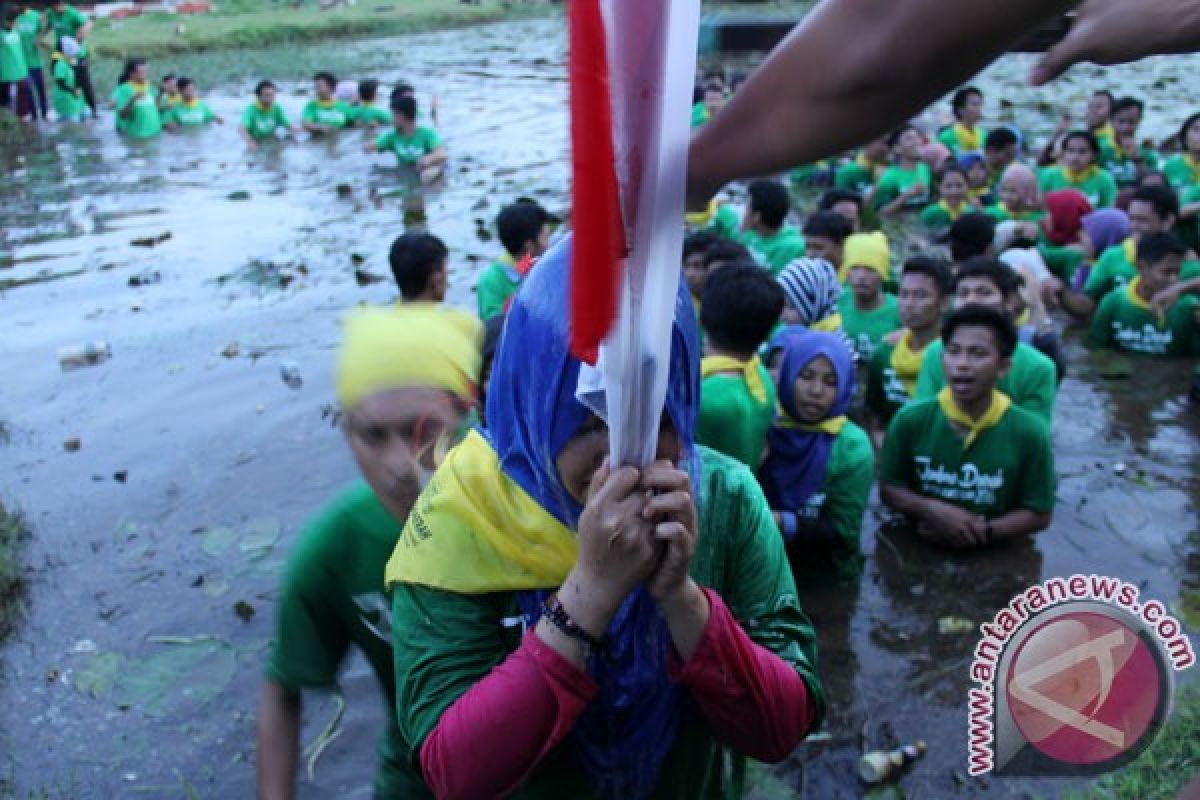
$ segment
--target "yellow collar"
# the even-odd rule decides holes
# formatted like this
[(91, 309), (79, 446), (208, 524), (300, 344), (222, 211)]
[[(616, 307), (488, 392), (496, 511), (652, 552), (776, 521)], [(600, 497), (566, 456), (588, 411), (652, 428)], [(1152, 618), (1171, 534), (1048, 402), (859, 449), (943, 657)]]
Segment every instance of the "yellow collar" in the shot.
[(1165, 316), (1158, 311), (1150, 302), (1142, 298), (1138, 291), (1141, 284), (1142, 277), (1139, 275), (1126, 285), (1125, 290), (1126, 299), (1130, 304), (1143, 311), (1155, 317), (1160, 325), (1164, 322)]
[(939, 406), (948, 420), (967, 429), (968, 433), (964, 441), (963, 450), (969, 449), (981, 433), (999, 423), (1012, 404), (1008, 396), (994, 389), (988, 409), (978, 420), (974, 420), (958, 406), (951, 389), (947, 385), (937, 395)]
[(835, 332), (842, 329), (843, 325), (843, 320), (840, 313), (836, 313), (814, 323), (809, 326), (810, 330), (828, 332)]
[(200, 103), (199, 97), (189, 101), (185, 100), (180, 100), (179, 103), (181, 105), (185, 108), (192, 109), (199, 107)]
[(1122, 244), (1124, 259), (1131, 265), (1136, 266), (1137, 256), (1137, 241), (1131, 236), (1126, 239)]
[(1104, 125), (1098, 128), (1093, 132), (1096, 138), (1101, 141), (1106, 140), (1115, 143), (1115, 130), (1108, 121)]
[(838, 436), (849, 420), (845, 415), (828, 418), (816, 424), (799, 423), (780, 407), (777, 416), (777, 424), (780, 428), (789, 429), (797, 429), (807, 432), (824, 433), (833, 436)]
[(255, 107), (262, 113), (269, 113), (274, 106), (266, 106), (260, 101), (256, 99), (254, 102)]
[(760, 403), (765, 403), (768, 399), (766, 386), (762, 379), (760, 369), (760, 361), (757, 355), (746, 361), (741, 361), (732, 357), (723, 355), (711, 355), (703, 358), (701, 364), (702, 378), (706, 378), (713, 374), (721, 372), (740, 372), (752, 397)]
[(943, 200), (938, 200), (938, 206), (947, 213), (951, 220), (957, 220), (968, 209), (969, 205), (964, 199), (957, 207), (952, 207)]
[(960, 148), (967, 152), (976, 151), (982, 148), (982, 132), (978, 127), (970, 128), (965, 125), (961, 122), (954, 122), (953, 131)]
[(911, 340), (912, 332), (906, 329), (891, 353), (890, 364), (901, 383), (910, 397), (914, 396), (916, 384), (922, 364), (925, 348), (914, 351), (911, 347)]
[(316, 105), (321, 108), (325, 108), (325, 109), (334, 107), (336, 103), (336, 99), (332, 99), (327, 101), (316, 99)]
[(132, 81), (128, 81), (129, 86), (135, 91), (146, 92), (148, 91), (148, 84), (144, 82), (140, 83)]
[(1068, 182), (1077, 185), (1081, 184), (1095, 177), (1099, 172), (1099, 167), (1093, 164), (1080, 173), (1075, 173), (1064, 165), (1062, 168), (1063, 174)]

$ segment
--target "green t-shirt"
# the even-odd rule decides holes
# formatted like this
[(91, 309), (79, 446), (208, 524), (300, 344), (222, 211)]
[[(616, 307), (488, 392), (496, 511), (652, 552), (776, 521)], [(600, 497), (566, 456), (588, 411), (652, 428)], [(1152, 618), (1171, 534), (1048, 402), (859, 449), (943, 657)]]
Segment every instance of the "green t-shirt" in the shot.
[(1119, 187), (1133, 186), (1137, 183), (1139, 168), (1143, 167), (1149, 170), (1159, 170), (1160, 158), (1156, 151), (1148, 147), (1141, 147), (1137, 156), (1132, 156), (1123, 152), (1118, 155), (1114, 146), (1101, 145), (1101, 151), (1100, 164), (1111, 174)]
[(37, 10), (30, 8), (19, 15), (15, 22), (14, 28), (20, 36), (25, 61), (28, 69), (42, 69), (42, 60), (38, 45), (38, 37), (42, 31), (43, 23), (42, 16)]
[(403, 799), (431, 796), (407, 759), (407, 749), (396, 726), (391, 607), (384, 585), (384, 568), (399, 538), (403, 526), (393, 519), (366, 484), (359, 480), (343, 490), (307, 526), (297, 540), (290, 557), (278, 604), (275, 635), (265, 672), (270, 679), (293, 691), (333, 688), (351, 644), (360, 648), (378, 679), (387, 709), (387, 726), (379, 744), (381, 761), (376, 780), (376, 797)]
[(399, 163), (413, 166), (422, 157), (436, 150), (441, 144), (438, 134), (432, 129), (418, 125), (410, 136), (405, 136), (395, 129), (389, 130), (378, 137), (375, 144), (379, 151), (389, 151), (395, 154)]
[(921, 211), (920, 220), (925, 227), (932, 231), (943, 231), (951, 226), (957, 218), (963, 214), (971, 212), (975, 210), (970, 204), (965, 202), (956, 212), (952, 212), (943, 202), (936, 202), (927, 206)]
[(863, 363), (869, 362), (885, 336), (901, 328), (902, 324), (895, 295), (882, 293), (882, 302), (878, 308), (867, 311), (861, 311), (855, 306), (853, 293), (845, 290), (839, 299), (838, 306), (842, 319), (842, 329), (852, 342), (856, 352)]
[[(1129, 261), (1127, 257), (1126, 245), (1123, 243), (1107, 248), (1093, 266), (1083, 289), (1084, 293), (1098, 305), (1112, 290), (1124, 287), (1138, 275), (1135, 264)], [(1200, 261), (1188, 260), (1183, 262), (1179, 280), (1188, 280), (1200, 276)]]
[(1032, 221), (1037, 222), (1044, 218), (1046, 211), (1038, 209), (1028, 210), (1015, 213), (1011, 212), (1006, 206), (998, 202), (985, 208), (983, 212), (992, 218), (997, 222), (1001, 222), (1013, 220), (1020, 221)]
[(74, 68), (62, 58), (57, 58), (53, 60), (51, 95), (51, 101), (54, 109), (59, 118), (65, 121), (77, 121), (82, 117), (86, 104), (78, 88)]
[(1094, 347), (1113, 347), (1144, 354), (1163, 356), (1185, 356), (1200, 355), (1200, 330), (1195, 317), (1198, 303), (1195, 297), (1188, 295), (1183, 297), (1170, 308), (1164, 318), (1160, 318), (1152, 312), (1136, 306), (1127, 296), (1127, 286), (1111, 290), (1102, 300), (1093, 317), (1088, 335), (1088, 344)]
[(243, 113), (241, 120), (241, 125), (255, 141), (261, 141), (276, 135), (276, 131), (280, 129), (287, 130), (290, 124), (282, 108), (278, 103), (274, 103), (269, 109), (264, 110), (256, 100), (248, 106)]
[(1062, 245), (1056, 245), (1050, 242), (1042, 236), (1037, 246), (1037, 250), (1051, 272), (1065, 283), (1070, 284), (1077, 269), (1087, 261), (1087, 257), (1079, 248)]
[(503, 257), (490, 264), (480, 275), (476, 288), (478, 308), (480, 319), (485, 322), (493, 317), (504, 313), (505, 305), (518, 288), (520, 282), (510, 257)]
[(48, 24), (53, 33), (55, 42), (65, 35), (78, 39), (78, 31), (86, 25), (88, 20), (85, 15), (72, 6), (65, 6), (62, 13), (57, 12), (51, 7), (45, 12)]
[[(701, 461), (699, 531), (689, 573), (699, 584), (717, 591), (750, 638), (794, 667), (806, 684), (819, 721), (824, 713), (824, 699), (816, 669), (815, 634), (800, 604), (782, 540), (756, 479), (744, 465), (702, 446), (698, 448)], [(404, 739), (411, 744), (410, 762), (419, 763), (419, 749), (447, 709), (520, 645), (521, 629), (502, 622), (520, 615), (514, 593), (467, 595), (410, 585), (393, 586), (393, 611), (398, 720)], [(691, 703), (684, 705), (676, 739), (662, 764), (660, 783), (649, 796), (653, 800), (732, 800), (743, 796), (746, 758), (721, 745), (705, 718)], [(533, 798), (585, 800), (595, 797), (567, 741), (549, 753), (512, 797), (521, 800)]]
[[(1035, 348), (1022, 342), (1018, 344), (1013, 356), (1010, 371), (997, 383), (997, 389), (1009, 396), (1013, 404), (1031, 413), (1048, 427), (1052, 425), (1057, 387), (1057, 376), (1054, 361)], [(933, 399), (946, 384), (943, 368), (943, 343), (939, 340), (928, 346), (922, 359), (922, 365), (916, 388), (915, 400)]]
[(142, 97), (134, 103), (131, 116), (125, 117), (120, 114), (120, 110), (132, 99), (137, 91), (132, 84), (127, 82), (119, 85), (113, 93), (113, 101), (117, 109), (116, 120), (117, 132), (134, 139), (153, 138), (161, 133), (162, 122), (156, 99), (159, 90), (152, 86), (147, 86)]
[(1074, 182), (1068, 180), (1064, 169), (1059, 166), (1048, 166), (1038, 171), (1039, 187), (1043, 193), (1065, 189), (1076, 189), (1084, 195), (1095, 209), (1113, 207), (1118, 193), (1118, 187), (1112, 175), (1102, 168), (1098, 169), (1082, 181)]
[(890, 424), (881, 456), (881, 482), (938, 499), (991, 520), (1019, 508), (1043, 513), (1052, 511), (1055, 504), (1056, 477), (1049, 431), (1036, 417), (1017, 406), (1011, 406), (997, 424), (981, 432), (969, 448), (964, 450), (964, 439), (950, 425), (937, 400), (911, 403), (897, 413)]
[(695, 103), (692, 108), (691, 113), (691, 127), (696, 128), (705, 124), (710, 120), (710, 115), (706, 107), (703, 103)]
[(302, 118), (304, 123), (328, 126), (338, 129), (346, 127), (352, 122), (354, 112), (351, 106), (341, 101), (336, 100), (325, 103), (315, 99), (308, 102), (303, 109)]
[(198, 100), (193, 106), (183, 102), (177, 103), (163, 113), (163, 124), (177, 125), (185, 128), (203, 126), (215, 120), (216, 116), (209, 106), (204, 101)]
[(785, 223), (775, 233), (764, 236), (754, 231), (746, 230), (741, 232), (740, 240), (760, 262), (767, 266), (774, 275), (778, 275), (786, 266), (796, 259), (804, 256), (806, 249), (806, 243), (801, 233), (793, 226)]
[(880, 343), (876, 349), (867, 367), (867, 386), (865, 400), (866, 406), (878, 420), (888, 423), (899, 409), (909, 403), (912, 399), (891, 363), (891, 358), (895, 347), (885, 341)]
[(28, 75), (28, 70), (24, 55), (20, 34), (13, 30), (0, 30), (0, 82), (10, 83), (24, 80)]
[(964, 152), (974, 152), (981, 151), (986, 138), (984, 130), (979, 126), (975, 126), (973, 130), (979, 142), (979, 147), (971, 151), (965, 151), (963, 146), (959, 139), (954, 126), (950, 125), (942, 129), (937, 136), (937, 140), (948, 148), (952, 155), (956, 156), (960, 155)]
[(845, 163), (839, 166), (835, 173), (834, 180), (834, 187), (854, 191), (861, 196), (866, 194), (873, 187), (875, 180), (873, 170), (865, 166), (856, 159)]
[(1177, 191), (1183, 191), (1200, 184), (1200, 160), (1191, 158), (1185, 154), (1177, 154), (1168, 160), (1163, 167), (1163, 171), (1171, 186)]
[(919, 183), (925, 187), (925, 191), (909, 198), (905, 203), (904, 208), (910, 210), (920, 210), (929, 203), (933, 177), (929, 166), (923, 162), (919, 162), (914, 169), (906, 169), (896, 165), (888, 167), (880, 177), (871, 201), (874, 208), (878, 210), (890, 204), (911, 187)]
[(738, 460), (754, 471), (758, 468), (764, 452), (767, 432), (774, 420), (777, 402), (777, 393), (769, 373), (760, 363), (758, 371), (766, 391), (767, 398), (761, 402), (752, 396), (744, 378), (740, 374), (728, 373), (714, 374), (702, 379), (700, 407), (696, 431), (696, 441)]
[(361, 104), (351, 108), (352, 118), (352, 123), (364, 126), (386, 126), (392, 124), (393, 116), (389, 110), (372, 105)]
[(737, 213), (732, 207), (726, 204), (720, 204), (704, 229), (711, 231), (724, 238), (738, 240), (741, 222)]

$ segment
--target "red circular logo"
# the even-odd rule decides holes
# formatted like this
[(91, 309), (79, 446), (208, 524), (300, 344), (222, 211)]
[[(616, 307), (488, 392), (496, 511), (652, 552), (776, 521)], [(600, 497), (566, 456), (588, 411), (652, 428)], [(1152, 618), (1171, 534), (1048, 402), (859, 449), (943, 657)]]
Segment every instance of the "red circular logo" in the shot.
[(1069, 765), (1096, 765), (1126, 754), (1155, 732), (1164, 695), (1160, 666), (1150, 645), (1135, 630), (1119, 620), (1103, 614), (1083, 611), (1064, 614), (1037, 626), (1024, 640), (1010, 663), (1005, 686), (1012, 718), (1025, 740), (1044, 755)]

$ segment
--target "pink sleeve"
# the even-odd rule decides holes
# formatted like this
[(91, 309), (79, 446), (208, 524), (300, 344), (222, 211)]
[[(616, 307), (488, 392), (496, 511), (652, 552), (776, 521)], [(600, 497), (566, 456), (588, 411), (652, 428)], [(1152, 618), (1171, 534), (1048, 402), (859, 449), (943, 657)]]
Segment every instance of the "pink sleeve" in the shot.
[(437, 798), (473, 798), (506, 796), (522, 784), (544, 757), (567, 735), (598, 690), (593, 679), (546, 645), (530, 630), (517, 650), (448, 708), (419, 750), (423, 777)]
[(715, 590), (705, 589), (710, 602), (710, 616), (699, 644), (686, 665), (672, 648), (670, 662), (671, 678), (687, 687), (718, 739), (738, 752), (760, 761), (772, 763), (784, 760), (805, 737), (810, 729), (815, 708), (809, 701), (808, 689), (796, 669), (778, 656), (750, 640)]

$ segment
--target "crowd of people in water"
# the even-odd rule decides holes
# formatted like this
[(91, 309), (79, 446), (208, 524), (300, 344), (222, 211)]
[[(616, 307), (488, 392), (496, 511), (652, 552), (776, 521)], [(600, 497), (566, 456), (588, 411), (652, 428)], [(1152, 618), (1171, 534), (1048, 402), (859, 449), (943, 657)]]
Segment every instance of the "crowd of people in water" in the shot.
[[(350, 646), (361, 648), (378, 677), (388, 712), (375, 788), (379, 797), (738, 797), (748, 758), (781, 761), (821, 722), (825, 710), (813, 630), (797, 598), (797, 586), (861, 579), (864, 517), (872, 487), (918, 539), (947, 552), (1009, 545), (1052, 527), (1056, 482), (1052, 437), (1056, 392), (1070, 365), (1060, 342), (1061, 325), (1085, 325), (1087, 344), (1149, 358), (1177, 358), (1183, 371), (1200, 352), (1200, 113), (1189, 116), (1166, 143), (1141, 140), (1142, 100), (1096, 91), (1078, 127), (1068, 117), (1040, 148), (1012, 125), (987, 126), (982, 91), (968, 86), (952, 95), (949, 124), (930, 130), (911, 123), (838, 158), (746, 184), (742, 208), (721, 198), (687, 217), (658, 460), (640, 470), (608, 463), (605, 403), (594, 398), (595, 369), (570, 355), (567, 297), (571, 236), (534, 200), (517, 199), (494, 220), (503, 251), (476, 279), (474, 314), (446, 306), (449, 249), (433, 232), (406, 232), (388, 253), (400, 298), (395, 308), (353, 311), (347, 317), (335, 377), (345, 436), (363, 475), (318, 513), (295, 543), (282, 589), (258, 718), (258, 781), (262, 797), (291, 797), (296, 781), (303, 692), (333, 687)], [(262, 80), (237, 125), (251, 149), (300, 129), (321, 137), (351, 126), (379, 130), (365, 144), (428, 176), (447, 161), (433, 106), (422, 125), (412, 86), (396, 85), (382, 109), (375, 80), (344, 84), (322, 71), (295, 127), (278, 103), (276, 85)], [(48, 118), (40, 47), (52, 35), (51, 106), (64, 124), (98, 112), (87, 69), (87, 18), (60, 1), (44, 13), (28, 6), (5, 17), (0, 72), (5, 105), (34, 121)], [(139, 140), (168, 131), (222, 123), (186, 76), (151, 81), (144, 60), (129, 61), (112, 96), (118, 133)], [(733, 89), (714, 71), (695, 90), (692, 126), (708, 125)], [(899, 261), (885, 231), (897, 220), (920, 232), (926, 251)], [(809, 214), (792, 206), (797, 186), (824, 190)]]

